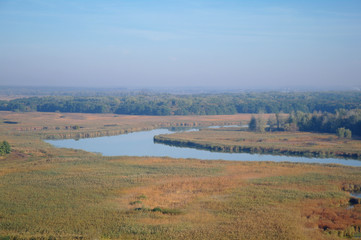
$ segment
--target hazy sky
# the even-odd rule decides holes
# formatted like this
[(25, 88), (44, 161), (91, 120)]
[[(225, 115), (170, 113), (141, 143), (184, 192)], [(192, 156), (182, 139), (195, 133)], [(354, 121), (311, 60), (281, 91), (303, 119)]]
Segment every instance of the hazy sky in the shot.
[(175, 0), (160, 1), (142, 0), (97, 0), (0, 0), (0, 85), (26, 85), (107, 87), (198, 86), (250, 88), (279, 87), (317, 87), (321, 86), (334, 87), (340, 86), (353, 87), (361, 87), (361, 0), (311, 0), (257, 1)]

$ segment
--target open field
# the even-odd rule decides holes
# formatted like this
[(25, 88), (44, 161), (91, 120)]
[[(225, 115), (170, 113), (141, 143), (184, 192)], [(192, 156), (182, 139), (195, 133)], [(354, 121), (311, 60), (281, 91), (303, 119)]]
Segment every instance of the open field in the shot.
[(160, 135), (155, 137), (156, 142), (179, 146), (185, 146), (211, 150), (211, 151), (234, 152), (245, 152), (258, 153), (277, 154), (294, 155), (314, 157), (345, 157), (359, 159), (361, 158), (361, 140), (340, 139), (334, 134), (330, 134), (303, 132), (268, 132), (262, 133), (258, 132), (242, 131), (238, 128), (221, 128), (217, 129), (203, 129), (197, 132), (189, 132), (177, 133), (169, 135)]
[(150, 117), (85, 114), (39, 113), (4, 113), (0, 114), (0, 140), (7, 140), (14, 150), (11, 154), (0, 158), (0, 239), (212, 239), (332, 239), (359, 234), (361, 225), (361, 204), (349, 205), (351, 191), (361, 190), (361, 168), (331, 165), (252, 162), (209, 161), (191, 159), (183, 159), (136, 157), (107, 157), (78, 150), (54, 148), (40, 139), (49, 137), (54, 138), (93, 136), (156, 128), (162, 126), (235, 124), (249, 121), (250, 115), (186, 117)]
[(128, 115), (106, 114), (59, 113), (44, 113), (34, 112), (26, 113), (0, 112), (0, 130), (10, 135), (25, 135), (38, 136), (42, 138), (75, 138), (94, 137), (108, 135), (115, 135), (133, 131), (153, 129), (163, 127), (188, 127), (199, 126), (222, 125), (228, 125), (244, 123), (248, 123), (252, 114), (223, 115), (211, 116), (142, 116)]

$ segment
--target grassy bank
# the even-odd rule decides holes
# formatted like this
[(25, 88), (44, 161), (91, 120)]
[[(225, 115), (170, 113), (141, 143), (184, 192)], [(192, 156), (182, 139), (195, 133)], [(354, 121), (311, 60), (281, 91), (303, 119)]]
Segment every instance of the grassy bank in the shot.
[(155, 142), (171, 145), (196, 148), (222, 152), (236, 152), (259, 153), (282, 155), (291, 155), (313, 157), (340, 157), (357, 159), (361, 159), (361, 140), (341, 139), (332, 134), (326, 134), (303, 132), (280, 132), (262, 133), (243, 131), (237, 128), (221, 128), (219, 129), (203, 129), (198, 132), (177, 133), (169, 135), (159, 135), (154, 138)]
[(0, 112), (0, 129), (3, 134), (23, 136), (24, 135), (37, 136), (41, 138), (55, 139), (70, 138), (81, 138), (114, 135), (122, 134), (130, 132), (160, 128), (177, 127), (197, 127), (217, 125), (229, 125), (247, 123), (251, 119), (251, 114), (226, 115), (208, 116), (140, 116), (128, 115), (106, 114), (92, 114), (70, 113), (46, 113), (32, 112), (26, 113)]
[[(126, 129), (152, 126), (158, 122), (170, 124), (200, 122), (217, 125), (220, 117), (172, 118), (161, 118), (130, 116), (120, 116), (81, 114), (70, 114), (60, 118), (61, 114), (24, 114), (21, 119), (16, 113), (7, 113), (5, 121), (17, 121), (18, 124), (0, 123), (0, 139), (8, 140), (14, 150), (11, 154), (0, 158), (0, 239), (185, 239), (338, 239), (344, 236), (350, 237), (360, 231), (361, 223), (361, 207), (358, 203), (349, 209), (350, 191), (361, 190), (361, 172), (359, 168), (331, 165), (251, 162), (208, 161), (192, 159), (179, 159), (148, 157), (108, 157), (77, 150), (54, 148), (40, 139), (45, 136), (51, 136), (54, 132), (64, 134), (73, 131), (102, 131), (104, 125), (117, 124), (118, 128)], [(247, 116), (238, 116), (238, 118), (224, 119), (228, 123), (239, 121)], [(82, 126), (78, 129), (65, 129), (65, 126)]]

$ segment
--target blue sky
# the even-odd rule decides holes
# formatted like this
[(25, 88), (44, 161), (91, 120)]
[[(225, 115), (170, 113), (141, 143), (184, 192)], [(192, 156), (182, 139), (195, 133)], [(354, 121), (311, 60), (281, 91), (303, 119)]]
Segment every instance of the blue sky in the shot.
[(361, 87), (361, 0), (331, 1), (291, 1), (217, 1), (213, 0), (203, 1), (148, 1), (74, 0), (70, 1), (42, 0), (0, 0), (0, 85), (116, 87), (177, 87), (182, 86), (243, 88), (322, 87), (333, 88), (344, 87), (348, 88)]

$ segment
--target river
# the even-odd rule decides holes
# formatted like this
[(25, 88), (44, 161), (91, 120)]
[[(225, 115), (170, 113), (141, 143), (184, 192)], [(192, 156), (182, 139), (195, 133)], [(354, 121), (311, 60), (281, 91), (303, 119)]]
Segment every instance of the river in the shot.
[[(85, 150), (86, 151), (100, 153), (105, 156), (148, 156), (161, 157), (184, 158), (192, 158), (208, 160), (221, 160), (244, 161), (263, 161), (286, 162), (319, 163), (324, 164), (340, 164), (350, 166), (361, 166), (361, 161), (357, 160), (333, 158), (315, 158), (299, 157), (272, 155), (267, 155), (243, 153), (232, 153), (212, 152), (204, 150), (170, 146), (162, 144), (157, 144), (153, 142), (153, 136), (161, 134), (169, 134), (174, 132), (167, 129), (156, 129), (149, 131), (144, 131), (112, 136), (99, 137), (95, 138), (88, 138), (76, 140), (72, 139), (58, 140), (44, 140), (47, 142), (58, 148), (69, 148)], [(194, 131), (197, 129), (193, 129), (189, 131)]]

